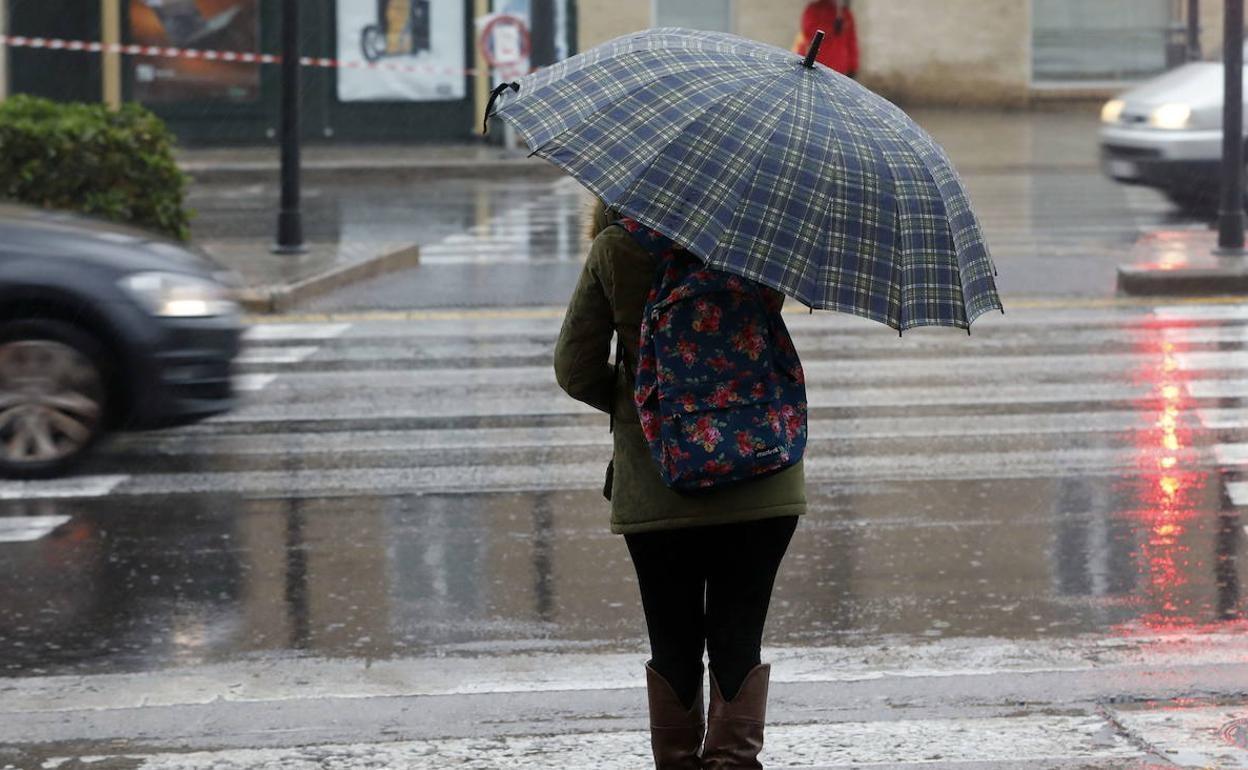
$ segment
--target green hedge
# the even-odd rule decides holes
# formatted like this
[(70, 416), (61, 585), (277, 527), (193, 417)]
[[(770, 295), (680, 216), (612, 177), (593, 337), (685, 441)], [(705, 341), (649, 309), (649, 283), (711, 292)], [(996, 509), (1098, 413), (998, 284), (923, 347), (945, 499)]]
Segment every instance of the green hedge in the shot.
[(160, 119), (140, 105), (128, 104), (115, 112), (100, 104), (62, 103), (18, 94), (0, 103), (0, 197), (43, 207), (73, 210), (154, 230), (181, 240), (189, 238), (190, 213), (183, 204), (187, 177), (177, 168), (172, 152), (173, 136)]

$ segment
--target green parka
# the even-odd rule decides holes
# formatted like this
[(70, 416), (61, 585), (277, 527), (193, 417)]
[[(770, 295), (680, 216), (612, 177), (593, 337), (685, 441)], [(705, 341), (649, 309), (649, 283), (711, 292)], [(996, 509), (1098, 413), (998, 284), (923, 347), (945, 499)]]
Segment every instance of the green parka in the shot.
[[(568, 308), (555, 350), (555, 370), (558, 384), (572, 397), (606, 413), (614, 412), (614, 474), (611, 492), (611, 532), (625, 534), (805, 514), (806, 505), (802, 463), (762, 479), (734, 485), (721, 490), (689, 495), (672, 490), (663, 483), (649, 451), (632, 398), (632, 376), (637, 358), (641, 318), (656, 266), (655, 260), (620, 227), (609, 227), (605, 210), (596, 208), (592, 246), (577, 287)], [(619, 330), (624, 348), (624, 365), (617, 380), (609, 360), (613, 332)]]

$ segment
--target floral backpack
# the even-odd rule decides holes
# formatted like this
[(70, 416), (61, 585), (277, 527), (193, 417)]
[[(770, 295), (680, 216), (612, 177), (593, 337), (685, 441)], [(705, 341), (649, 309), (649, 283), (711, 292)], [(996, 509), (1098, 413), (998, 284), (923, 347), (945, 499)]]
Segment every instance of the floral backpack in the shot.
[(779, 310), (784, 297), (752, 281), (708, 267), (667, 238), (629, 219), (618, 222), (658, 260), (655, 280), (643, 313), (634, 396), (644, 434), (665, 485), (680, 491), (706, 490), (767, 475), (799, 462), (807, 440), (807, 406), (802, 366)]

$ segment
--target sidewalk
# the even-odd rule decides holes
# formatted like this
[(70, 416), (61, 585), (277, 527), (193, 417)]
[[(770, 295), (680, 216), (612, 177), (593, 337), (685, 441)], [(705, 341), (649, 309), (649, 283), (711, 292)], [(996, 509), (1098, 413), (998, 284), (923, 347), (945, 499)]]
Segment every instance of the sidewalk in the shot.
[(280, 180), (280, 153), (277, 146), (184, 148), (177, 151), (178, 165), (191, 176), (191, 205), (199, 210), (193, 226), (198, 246), (223, 265), (236, 271), (244, 281), (242, 300), (247, 311), (264, 313), (284, 311), (310, 298), (374, 276), (418, 265), (424, 227), (342, 228), (326, 235), (317, 232), (319, 212), (310, 198), (333, 198), (343, 188), (394, 188), (404, 185), (428, 185), (449, 179), (527, 181), (556, 180), (561, 174), (556, 168), (521, 149), (510, 150), (474, 141), (460, 144), (403, 145), (311, 145), (304, 147), (301, 174), (305, 200), (306, 254), (296, 256), (272, 254), (267, 223), (263, 235), (233, 230), (234, 216), (255, 219), (256, 209), (246, 213), (205, 211), (201, 200), (208, 195), (236, 201), (254, 198), (256, 207), (275, 220)]
[(1242, 256), (1218, 254), (1218, 233), (1211, 228), (1192, 229), (1158, 230), (1146, 234), (1133, 246), (1129, 262), (1120, 266), (1118, 272), (1118, 293), (1141, 296), (1204, 296), (1248, 294), (1248, 250)]
[[(303, 152), (304, 214), (309, 252), (300, 258), (270, 254), (277, 204), (280, 165), (278, 146), (191, 148), (179, 150), (178, 163), (192, 178), (191, 205), (200, 212), (193, 226), (196, 242), (214, 258), (244, 276), (246, 308), (254, 312), (282, 312), (329, 291), (384, 273), (419, 265), (419, 249), (487, 222), (502, 207), (523, 205), (525, 198), (563, 175), (556, 167), (521, 150), (510, 150), (470, 140), (462, 143), (434, 145), (307, 145)], [(1095, 111), (1080, 108), (1055, 111), (1012, 112), (987, 110), (916, 109), (910, 114), (941, 142), (962, 174), (992, 176), (1091, 172), (1097, 168)]]

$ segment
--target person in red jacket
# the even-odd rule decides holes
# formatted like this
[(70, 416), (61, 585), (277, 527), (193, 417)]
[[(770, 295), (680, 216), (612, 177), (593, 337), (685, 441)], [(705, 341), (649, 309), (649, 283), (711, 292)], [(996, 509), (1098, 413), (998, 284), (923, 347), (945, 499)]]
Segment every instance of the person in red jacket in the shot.
[(800, 30), (794, 44), (794, 51), (805, 56), (811, 41), (818, 30), (825, 31), (825, 37), (817, 57), (817, 61), (840, 73), (853, 77), (857, 76), (859, 65), (858, 42), (854, 17), (849, 5), (849, 0), (816, 0), (807, 6), (802, 16)]

